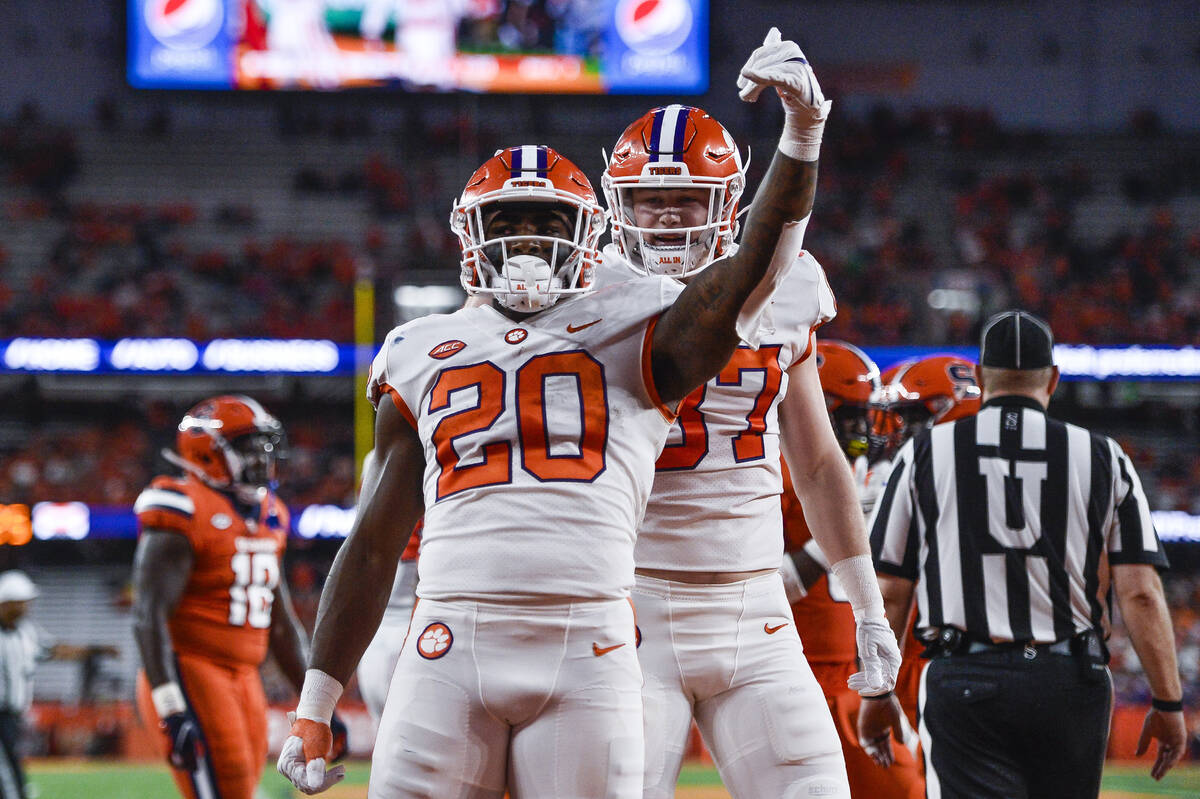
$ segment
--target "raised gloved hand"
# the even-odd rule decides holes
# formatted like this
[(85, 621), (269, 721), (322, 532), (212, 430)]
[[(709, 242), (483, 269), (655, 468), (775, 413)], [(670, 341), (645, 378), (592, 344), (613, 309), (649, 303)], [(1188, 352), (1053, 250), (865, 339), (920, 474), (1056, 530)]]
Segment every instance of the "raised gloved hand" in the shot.
[(772, 26), (762, 45), (755, 49), (741, 70), (737, 83), (741, 100), (754, 102), (765, 87), (771, 86), (775, 88), (783, 103), (785, 111), (785, 124), (779, 147), (785, 155), (803, 161), (817, 160), (826, 119), (831, 107), (831, 101), (826, 100), (809, 62), (797, 44), (789, 40), (783, 40), (778, 29)]
[(191, 710), (186, 710), (170, 714), (161, 720), (161, 725), (171, 740), (171, 749), (168, 755), (168, 760), (173, 767), (187, 771), (196, 771), (199, 760), (205, 756), (206, 750), (199, 723)]
[(294, 712), (289, 712), (288, 719), (291, 724), (291, 730), (282, 748), (277, 764), (278, 771), (290, 780), (295, 787), (303, 793), (310, 795), (320, 793), (345, 778), (345, 766), (338, 765), (326, 770), (326, 764), (333, 751), (334, 736), (330, 725), (305, 718), (299, 720)]

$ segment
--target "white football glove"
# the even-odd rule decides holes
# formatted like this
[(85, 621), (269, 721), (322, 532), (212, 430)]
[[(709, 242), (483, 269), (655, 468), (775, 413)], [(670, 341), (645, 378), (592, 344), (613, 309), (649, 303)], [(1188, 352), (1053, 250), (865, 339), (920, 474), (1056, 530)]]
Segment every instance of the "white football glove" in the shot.
[(812, 69), (798, 45), (790, 40), (782, 40), (779, 30), (772, 26), (762, 45), (755, 49), (741, 70), (737, 83), (741, 99), (753, 103), (766, 86), (773, 86), (781, 98), (785, 111), (785, 124), (779, 147), (786, 156), (805, 161), (812, 161), (818, 158), (823, 131), (832, 101), (826, 100)]
[(307, 725), (297, 725), (296, 712), (288, 712), (288, 720), (292, 727), (292, 734), (286, 739), (277, 762), (277, 770), (291, 781), (294, 786), (303, 793), (309, 795), (320, 793), (345, 778), (345, 765), (338, 765), (326, 771), (326, 757), (316, 757), (306, 760), (305, 753), (305, 738), (293, 733), (300, 731), (309, 739), (310, 752), (327, 747), (332, 738), (328, 726), (309, 720)]
[(856, 623), (856, 640), (859, 657), (862, 663), (862, 671), (852, 674), (847, 681), (848, 687), (863, 696), (874, 696), (886, 693), (894, 688), (901, 663), (902, 656), (895, 636), (886, 620), (881, 617), (860, 619)]

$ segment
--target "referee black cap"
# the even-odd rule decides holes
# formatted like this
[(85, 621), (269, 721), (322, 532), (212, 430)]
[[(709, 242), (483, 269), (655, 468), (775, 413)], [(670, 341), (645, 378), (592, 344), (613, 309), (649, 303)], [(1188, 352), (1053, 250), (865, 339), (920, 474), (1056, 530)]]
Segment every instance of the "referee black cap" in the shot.
[(1009, 310), (992, 316), (984, 325), (981, 340), (980, 365), (987, 367), (1021, 370), (1032, 370), (1053, 366), (1053, 337), (1049, 325), (1037, 316), (1021, 310)]

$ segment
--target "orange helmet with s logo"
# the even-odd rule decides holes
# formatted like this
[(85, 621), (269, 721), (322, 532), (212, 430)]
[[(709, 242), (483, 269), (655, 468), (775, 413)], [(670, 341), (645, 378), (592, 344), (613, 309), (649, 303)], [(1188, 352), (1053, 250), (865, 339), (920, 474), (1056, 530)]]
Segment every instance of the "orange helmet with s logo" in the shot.
[(276, 461), (286, 455), (285, 439), (282, 425), (255, 400), (241, 395), (223, 395), (204, 400), (189, 410), (179, 424), (176, 437), (177, 452), (163, 451), (165, 457), (212, 487), (233, 492), (246, 502), (260, 501), (267, 490), (275, 487), (277, 480)]
[[(698, 107), (670, 105), (653, 109), (628, 126), (617, 141), (602, 177), (602, 187), (609, 210), (614, 244), (634, 269), (646, 273), (681, 276), (699, 271), (718, 259), (732, 254), (738, 229), (737, 218), (738, 203), (745, 186), (745, 169), (731, 134), (716, 120)], [(662, 242), (663, 229), (638, 226), (633, 209), (635, 189), (686, 189), (699, 191), (705, 198), (707, 214), (703, 225), (672, 227), (670, 241)]]
[(873, 433), (885, 440), (889, 456), (919, 430), (930, 428), (939, 423), (954, 421), (977, 413), (981, 404), (981, 391), (975, 378), (973, 362), (955, 355), (936, 355), (894, 366), (894, 374), (884, 386), (874, 403), (878, 412), (874, 419)]

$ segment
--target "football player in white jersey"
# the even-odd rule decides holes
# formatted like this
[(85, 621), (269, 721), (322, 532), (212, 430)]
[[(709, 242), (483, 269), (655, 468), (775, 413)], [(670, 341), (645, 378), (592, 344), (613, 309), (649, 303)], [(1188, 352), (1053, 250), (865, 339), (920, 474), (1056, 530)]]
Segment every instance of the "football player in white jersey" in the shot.
[(590, 288), (605, 216), (585, 175), (550, 147), (524, 146), (501, 150), (472, 175), (451, 217), (463, 249), (463, 282), (471, 293), (490, 295), (494, 304), (416, 319), (390, 332), (374, 364), (368, 390), (378, 409), (375, 445), (380, 467), (322, 593), (309, 671), (278, 769), (305, 793), (322, 791), (345, 774), (326, 767), (329, 717), (346, 681), (379, 624), (408, 531), (424, 511), (417, 607), (395, 672), (375, 747), (369, 797), (513, 797), (566, 799), (641, 797), (643, 746), (641, 681), (631, 602), (636, 530), (650, 492), (655, 463), (679, 401), (722, 369), (737, 347), (736, 316), (761, 282), (769, 282), (776, 242), (805, 215), (816, 164), (777, 152), (747, 220), (747, 240), (738, 252), (682, 287), (670, 277), (651, 277), (592, 292)]
[[(850, 686), (868, 695), (892, 688), (901, 657), (883, 613), (853, 479), (829, 424), (813, 354), (815, 328), (835, 315), (834, 298), (817, 261), (800, 250), (803, 224), (790, 228), (778, 243), (776, 257), (791, 267), (739, 319), (740, 344), (718, 375), (685, 397), (658, 466), (650, 499), (638, 532), (634, 596), (641, 638), (646, 751), (644, 797), (672, 798), (694, 717), (725, 784), (735, 798), (849, 796), (841, 746), (822, 692), (802, 654), (779, 571), (783, 554), (780, 451), (786, 455), (795, 487), (853, 604), (863, 671), (850, 678)], [(736, 145), (726, 129), (700, 109), (675, 104), (653, 110), (627, 128), (615, 146), (602, 181), (611, 216), (613, 243), (604, 249), (603, 280), (614, 281), (613, 271), (672, 276), (689, 286), (739, 256), (737, 206), (745, 178)], [(801, 50), (773, 30), (742, 72), (742, 97), (753, 98), (766, 86), (775, 86), (787, 110), (780, 151), (815, 166), (829, 106)], [(800, 203), (805, 222), (811, 210), (815, 183), (808, 183)], [(747, 230), (741, 246), (753, 246), (755, 231)]]

